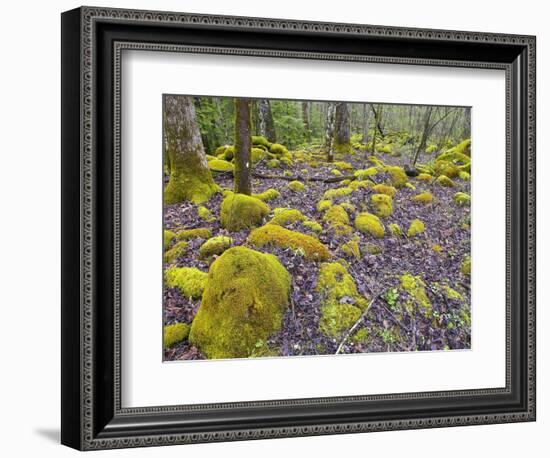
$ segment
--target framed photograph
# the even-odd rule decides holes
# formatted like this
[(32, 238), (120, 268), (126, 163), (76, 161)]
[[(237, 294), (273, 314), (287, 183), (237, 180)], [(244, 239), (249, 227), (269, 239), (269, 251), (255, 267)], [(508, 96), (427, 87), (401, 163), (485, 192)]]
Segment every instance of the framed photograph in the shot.
[(535, 37), (498, 34), (82, 7), (62, 14), (62, 444), (84, 450), (528, 421), (535, 421)]

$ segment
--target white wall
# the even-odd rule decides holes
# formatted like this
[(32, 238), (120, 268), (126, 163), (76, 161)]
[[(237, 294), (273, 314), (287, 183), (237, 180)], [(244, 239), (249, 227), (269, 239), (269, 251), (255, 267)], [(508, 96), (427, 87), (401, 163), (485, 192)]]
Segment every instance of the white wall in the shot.
[[(60, 232), (60, 12), (78, 6), (76, 1), (41, 2), (32, 0), (2, 4), (0, 88), (0, 233), (0, 343), (2, 364), (0, 371), (0, 450), (6, 456), (21, 456), (39, 452), (41, 456), (68, 456), (76, 453), (57, 444), (59, 432)], [(309, 455), (322, 457), (356, 454), (378, 456), (426, 456), (465, 457), (487, 452), (494, 456), (507, 457), (523, 455), (543, 456), (542, 447), (548, 448), (547, 434), (550, 426), (550, 397), (544, 388), (549, 385), (549, 367), (550, 333), (544, 331), (550, 320), (547, 304), (549, 295), (543, 284), (550, 273), (550, 263), (542, 254), (548, 254), (548, 215), (544, 212), (549, 194), (550, 180), (544, 178), (550, 166), (549, 143), (544, 127), (550, 123), (549, 64), (548, 51), (550, 36), (544, 2), (533, 0), (516, 1), (505, 0), (486, 2), (466, 0), (451, 2), (413, 0), (373, 2), (346, 0), (272, 0), (268, 2), (237, 0), (132, 0), (98, 1), (94, 4), (104, 6), (302, 19), (527, 34), (538, 35), (538, 142), (540, 179), (538, 191), (539, 209), (539, 288), (538, 387), (538, 422), (534, 423), (277, 440), (105, 452), (110, 456), (173, 456), (192, 453), (194, 457), (223, 455), (240, 457)]]

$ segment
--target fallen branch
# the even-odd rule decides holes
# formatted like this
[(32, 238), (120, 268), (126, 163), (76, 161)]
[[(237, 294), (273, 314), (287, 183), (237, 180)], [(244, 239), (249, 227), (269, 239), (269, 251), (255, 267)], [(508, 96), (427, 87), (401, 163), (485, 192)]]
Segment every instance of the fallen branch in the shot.
[(339, 354), (343, 347), (343, 346), (347, 340), (359, 325), (366, 316), (374, 302), (381, 295), (379, 294), (372, 299), (368, 305), (359, 318), (353, 325), (346, 333), (343, 339), (339, 345), (335, 354), (335, 355)]
[(252, 172), (252, 176), (256, 178), (271, 179), (279, 179), (289, 181), (293, 181), (298, 180), (307, 182), (309, 181), (313, 181), (329, 183), (333, 183), (342, 181), (347, 180), (354, 180), (357, 178), (353, 175), (346, 175), (330, 177), (313, 177), (291, 176), (277, 175), (265, 174), (257, 172)]

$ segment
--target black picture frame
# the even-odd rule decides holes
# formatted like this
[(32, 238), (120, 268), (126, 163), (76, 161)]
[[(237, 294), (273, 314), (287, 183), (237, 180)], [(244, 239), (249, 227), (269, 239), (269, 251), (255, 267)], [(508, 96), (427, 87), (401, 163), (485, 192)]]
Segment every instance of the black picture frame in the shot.
[[(62, 426), (61, 443), (82, 450), (420, 428), (512, 422), (535, 421), (535, 37), (529, 36), (238, 17), (83, 7), (62, 13)], [(124, 409), (120, 402), (120, 174), (119, 141), (120, 53), (124, 48), (316, 59), (329, 59), (456, 67), (505, 69), (507, 106), (506, 171), (506, 300), (507, 382), (505, 388), (308, 399)]]

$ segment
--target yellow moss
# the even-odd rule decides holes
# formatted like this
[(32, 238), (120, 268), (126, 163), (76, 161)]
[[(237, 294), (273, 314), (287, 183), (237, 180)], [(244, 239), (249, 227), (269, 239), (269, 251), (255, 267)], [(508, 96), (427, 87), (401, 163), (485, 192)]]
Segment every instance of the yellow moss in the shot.
[(403, 234), (401, 227), (398, 224), (394, 223), (390, 223), (388, 226), (389, 231), (392, 236), (402, 236)]
[(414, 219), (410, 224), (410, 225), (407, 231), (407, 235), (408, 237), (412, 237), (420, 234), (424, 232), (425, 231), (425, 227), (424, 223), (420, 220), (418, 219)]
[(390, 216), (393, 212), (392, 198), (388, 195), (384, 194), (372, 194), (370, 201), (373, 208), (374, 213), (379, 217), (386, 217)]
[(461, 264), (461, 265), (460, 269), (462, 274), (466, 276), (470, 276), (471, 272), (471, 260), (470, 256), (465, 256)]
[(378, 184), (372, 187), (373, 191), (379, 194), (384, 194), (393, 197), (396, 195), (397, 191), (398, 190), (394, 187), (383, 184)]
[(207, 207), (200, 205), (197, 209), (197, 214), (199, 218), (204, 220), (208, 222), (215, 220), (215, 217), (213, 217), (211, 212)]
[(464, 300), (464, 299), (463, 295), (447, 285), (443, 284), (442, 286), (441, 284), (441, 288), (448, 299), (452, 300), (456, 300), (460, 301)]
[(189, 334), (190, 328), (189, 324), (183, 323), (177, 323), (170, 325), (164, 326), (163, 331), (163, 344), (164, 348), (170, 348), (176, 344), (181, 342), (187, 338)]
[(393, 186), (397, 188), (403, 187), (408, 181), (408, 178), (403, 168), (398, 166), (387, 166), (386, 169), (390, 176), (390, 181)]
[(354, 172), (354, 176), (359, 179), (363, 180), (378, 173), (378, 169), (375, 167), (368, 167), (370, 168), (358, 170)]
[(470, 173), (461, 170), (458, 175), (459, 179), (460, 179), (464, 181), (470, 181)]
[(248, 238), (249, 243), (261, 249), (266, 245), (272, 245), (285, 248), (290, 248), (294, 250), (302, 250), (306, 259), (317, 261), (330, 259), (330, 254), (326, 246), (315, 238), (298, 232), (292, 231), (274, 224), (268, 224), (252, 231)]
[(340, 205), (334, 205), (328, 209), (322, 219), (328, 223), (328, 224), (332, 226), (344, 224), (346, 225), (349, 224), (349, 217), (345, 209)]
[(343, 187), (339, 188), (336, 188), (327, 190), (323, 195), (323, 199), (327, 200), (331, 200), (335, 198), (347, 196), (353, 192), (353, 189), (350, 187)]
[(277, 159), (274, 158), (267, 161), (266, 166), (269, 168), (276, 168), (280, 166), (280, 161)]
[(351, 304), (345, 304), (332, 304), (326, 305), (321, 308), (321, 318), (319, 324), (320, 331), (325, 335), (336, 339), (343, 337), (346, 333), (360, 317), (362, 312), (359, 308)]
[(288, 186), (292, 191), (297, 192), (301, 192), (305, 190), (305, 186), (302, 182), (295, 180), (288, 183)]
[(172, 241), (176, 236), (176, 235), (173, 231), (169, 230), (164, 230), (163, 233), (163, 242), (164, 250), (166, 250), (170, 245), (170, 244)]
[(286, 226), (295, 222), (300, 221), (304, 221), (306, 218), (299, 210), (287, 208), (276, 208), (274, 211), (274, 217), (267, 224), (275, 224), (281, 226)]
[(321, 263), (316, 289), (321, 297), (321, 302), (326, 305), (330, 305), (335, 304), (341, 306), (340, 301), (344, 299), (348, 302), (351, 302), (363, 310), (368, 305), (368, 301), (361, 295), (358, 292), (355, 281), (348, 271), (346, 267), (337, 262)]
[(342, 172), (340, 170), (336, 169), (333, 169), (329, 172), (332, 174), (336, 176), (342, 176)]
[(320, 200), (317, 205), (317, 207), (316, 207), (318, 212), (322, 212), (330, 208), (333, 204), (331, 200)]
[(458, 176), (460, 171), (459, 167), (453, 164), (449, 163), (448, 163), (442, 167), (441, 174), (446, 176), (449, 178), (454, 178)]
[(213, 156), (211, 155), (207, 154), (205, 155), (207, 162), (211, 162), (209, 161), (214, 160), (219, 159), (215, 156)]
[(350, 214), (354, 213), (356, 210), (355, 206), (352, 204), (348, 202), (344, 202), (339, 205), (343, 208)]
[(252, 144), (256, 146), (259, 145), (269, 148), (271, 145), (271, 144), (265, 137), (261, 136), (252, 136), (251, 138)]
[(385, 230), (383, 225), (380, 220), (376, 215), (365, 212), (358, 215), (355, 220), (355, 227), (361, 232), (370, 234), (377, 238), (381, 238), (385, 235)]
[(264, 202), (268, 202), (269, 201), (277, 198), (280, 197), (280, 193), (277, 189), (270, 188), (258, 194), (253, 194), (252, 196)]
[(266, 157), (266, 151), (260, 148), (256, 148), (254, 147), (252, 148), (251, 149), (251, 156), (250, 154), (251, 162), (254, 164), (258, 162)]
[(372, 164), (376, 167), (384, 167), (384, 164), (380, 159), (375, 156), (372, 155), (367, 158), (367, 161)]
[(212, 235), (211, 230), (207, 228), (196, 228), (194, 229), (187, 229), (179, 231), (176, 235), (177, 240), (187, 240), (195, 238), (209, 239)]
[(269, 336), (281, 328), (283, 316), (288, 304), (288, 298), (291, 282), (290, 275), (275, 256), (259, 252), (240, 246), (227, 250), (211, 265), (208, 275), (208, 280), (197, 315), (192, 323), (189, 340), (211, 359), (235, 358), (250, 357), (259, 341), (266, 341)]
[(421, 181), (430, 182), (433, 180), (433, 176), (427, 173), (420, 173), (416, 178)]
[(348, 188), (354, 191), (361, 188), (364, 189), (368, 189), (373, 188), (374, 184), (372, 181), (368, 180), (356, 180), (349, 183)]
[(350, 179), (345, 179), (340, 182), (342, 186), (347, 186), (353, 181)]
[(426, 191), (416, 195), (411, 198), (412, 201), (425, 204), (431, 203), (433, 200), (433, 196), (430, 192)]
[(440, 175), (436, 180), (439, 185), (445, 187), (452, 187), (454, 186), (454, 182), (451, 179), (444, 175)]
[(165, 263), (171, 263), (179, 258), (179, 257), (184, 255), (187, 251), (188, 246), (188, 242), (184, 241), (179, 241), (170, 249), (164, 253), (164, 259)]
[(234, 166), (232, 163), (225, 160), (218, 159), (214, 159), (208, 162), (208, 166), (211, 171), (218, 172), (234, 171)]
[(367, 329), (365, 328), (360, 328), (355, 334), (350, 337), (350, 342), (354, 344), (363, 344), (365, 345), (369, 343), (370, 337)]
[(277, 155), (277, 156), (288, 157), (290, 158), (291, 156), (287, 148), (283, 145), (276, 143), (275, 143), (270, 146), (270, 152)]
[(174, 267), (166, 268), (165, 275), (166, 286), (171, 287), (178, 288), (183, 296), (195, 298), (199, 298), (202, 294), (206, 284), (208, 275), (196, 268), (184, 267)]
[(233, 239), (231, 237), (223, 236), (216, 236), (206, 241), (200, 246), (199, 251), (199, 258), (206, 259), (216, 255), (218, 256), (231, 247), (233, 243)]
[(349, 257), (356, 257), (354, 258), (359, 259), (361, 258), (361, 254), (358, 242), (355, 240), (351, 240), (341, 245), (340, 249), (341, 249), (343, 253)]
[(387, 145), (383, 145), (379, 144), (378, 146), (377, 144), (377, 151), (380, 152), (387, 154), (393, 153), (392, 152), (392, 146), (388, 144)]
[(344, 161), (337, 161), (333, 162), (333, 164), (334, 166), (339, 168), (343, 170), (349, 170), (347, 171), (353, 170), (353, 166), (349, 163)]
[(236, 231), (260, 225), (264, 217), (269, 214), (270, 208), (263, 202), (256, 198), (242, 194), (232, 193), (224, 198), (221, 207), (221, 226), (231, 231)]
[(318, 233), (322, 231), (322, 227), (318, 222), (311, 220), (307, 220), (302, 222), (302, 225), (308, 229), (309, 229), (314, 232)]
[(460, 206), (466, 206), (470, 204), (471, 198), (468, 194), (462, 192), (458, 192), (454, 195), (453, 199), (456, 204)]
[(368, 244), (367, 247), (367, 252), (372, 255), (377, 255), (382, 253), (383, 252), (382, 248), (378, 245), (374, 244)]
[(429, 299), (426, 294), (425, 287), (426, 286), (422, 279), (418, 276), (413, 276), (410, 274), (405, 274), (400, 277), (401, 284), (401, 288), (409, 294), (417, 305), (426, 313), (430, 313), (432, 309), (432, 305)]
[(438, 253), (441, 253), (443, 249), (442, 249), (441, 245), (437, 244), (435, 244), (431, 246), (432, 250)]
[(406, 187), (414, 191), (416, 190), (416, 188), (412, 183), (408, 182), (406, 184), (405, 182), (405, 187)]

